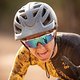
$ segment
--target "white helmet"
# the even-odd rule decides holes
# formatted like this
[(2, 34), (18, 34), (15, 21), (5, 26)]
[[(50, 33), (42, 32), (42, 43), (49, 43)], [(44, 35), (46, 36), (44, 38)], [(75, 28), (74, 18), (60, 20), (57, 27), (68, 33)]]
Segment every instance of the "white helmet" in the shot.
[(57, 19), (55, 12), (53, 10), (48, 4), (40, 2), (30, 2), (27, 4), (17, 11), (17, 12), (14, 19), (14, 25), (15, 39), (18, 40), (26, 37), (32, 35), (46, 31), (56, 28), (58, 26)]

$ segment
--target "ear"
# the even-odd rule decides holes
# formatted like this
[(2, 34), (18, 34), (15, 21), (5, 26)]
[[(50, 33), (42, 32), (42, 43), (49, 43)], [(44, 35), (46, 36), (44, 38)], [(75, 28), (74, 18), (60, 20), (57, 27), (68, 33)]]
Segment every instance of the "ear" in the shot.
[(55, 42), (56, 45), (56, 42), (57, 30), (55, 30), (53, 31), (53, 35)]
[(56, 38), (57, 33), (57, 30), (53, 30), (52, 34), (54, 38), (55, 36)]

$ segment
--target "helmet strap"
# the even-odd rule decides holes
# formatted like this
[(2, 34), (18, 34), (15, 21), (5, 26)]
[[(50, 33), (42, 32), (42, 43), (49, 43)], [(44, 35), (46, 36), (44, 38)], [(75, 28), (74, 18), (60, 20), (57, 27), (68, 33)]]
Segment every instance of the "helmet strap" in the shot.
[(56, 46), (57, 41), (56, 43), (56, 37), (53, 39), (55, 39), (55, 43), (53, 49), (53, 54), (52, 52), (51, 58), (53, 58), (54, 53)]

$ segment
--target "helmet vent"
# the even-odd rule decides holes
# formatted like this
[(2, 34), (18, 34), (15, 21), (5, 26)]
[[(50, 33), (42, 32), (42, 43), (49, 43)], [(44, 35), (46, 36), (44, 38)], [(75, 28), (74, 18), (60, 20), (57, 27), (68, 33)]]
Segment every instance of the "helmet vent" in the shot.
[(33, 17), (35, 17), (38, 11), (37, 11), (33, 13)]
[(16, 34), (22, 33), (21, 32), (22, 30), (15, 25)]
[(27, 19), (27, 16), (24, 14), (20, 15), (22, 18)]
[(19, 11), (20, 13), (25, 12), (25, 10), (21, 10)]
[(50, 23), (51, 19), (50, 14), (49, 14), (45, 21), (43, 23), (44, 26)]
[(20, 24), (19, 18), (17, 17), (16, 16), (16, 21)]
[(43, 17), (46, 12), (46, 9), (44, 8), (43, 7), (42, 16)]
[(41, 6), (41, 4), (37, 4), (39, 5), (36, 5), (32, 8), (37, 8)]

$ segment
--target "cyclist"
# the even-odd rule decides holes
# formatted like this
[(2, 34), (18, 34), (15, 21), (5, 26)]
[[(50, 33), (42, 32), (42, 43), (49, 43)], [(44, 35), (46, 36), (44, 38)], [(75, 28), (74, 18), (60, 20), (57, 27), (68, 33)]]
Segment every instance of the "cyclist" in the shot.
[(57, 31), (58, 24), (56, 15), (54, 11), (48, 4), (41, 2), (30, 2), (27, 4), (17, 11), (17, 12), (14, 19), (14, 26), (15, 38), (16, 40), (20, 40), (23, 45), (21, 47), (17, 53), (17, 55), (15, 59), (14, 65), (11, 72), (9, 79), (10, 80), (23, 80), (29, 66), (32, 65), (36, 65), (36, 64), (40, 66), (41, 67), (46, 71), (46, 75), (49, 79), (51, 74), (53, 77), (57, 77), (61, 79), (59, 80), (79, 80), (80, 70), (79, 66), (80, 64), (80, 57), (79, 59), (80, 53), (80, 35), (72, 33), (68, 33), (58, 32)]

